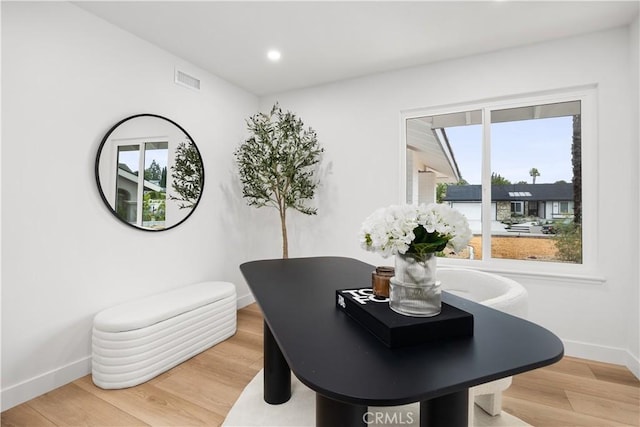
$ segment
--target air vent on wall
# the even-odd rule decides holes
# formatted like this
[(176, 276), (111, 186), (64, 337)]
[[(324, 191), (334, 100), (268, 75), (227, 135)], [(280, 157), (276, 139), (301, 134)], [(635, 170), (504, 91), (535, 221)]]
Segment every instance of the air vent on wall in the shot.
[(175, 72), (175, 83), (195, 90), (200, 90), (200, 80), (180, 70), (176, 69)]

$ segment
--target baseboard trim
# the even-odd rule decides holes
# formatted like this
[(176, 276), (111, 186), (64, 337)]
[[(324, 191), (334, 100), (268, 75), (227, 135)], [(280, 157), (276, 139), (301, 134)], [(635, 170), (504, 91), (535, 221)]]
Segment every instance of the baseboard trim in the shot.
[(640, 360), (636, 357), (627, 349), (613, 347), (600, 345), (596, 345), (572, 340), (562, 340), (565, 347), (565, 355), (613, 364), (620, 365), (627, 367), (636, 377), (640, 378)]
[(17, 384), (1, 390), (0, 395), (0, 406), (2, 411), (4, 411), (41, 395), (91, 373), (91, 355), (77, 361), (47, 372)]
[[(4, 411), (78, 379), (91, 373), (91, 355), (79, 360), (1, 390), (0, 395), (0, 409)], [(565, 348), (565, 355), (608, 363), (626, 366), (636, 377), (640, 378), (640, 360), (626, 349), (597, 345), (571, 340), (563, 340)], [(254, 302), (256, 298), (250, 293), (238, 298), (237, 303), (238, 310)]]
[(625, 364), (634, 375), (640, 380), (640, 359), (632, 354), (631, 352), (627, 350), (627, 363)]
[[(5, 388), (0, 391), (0, 411), (4, 411), (69, 383), (91, 373), (92, 359), (90, 355), (77, 361), (55, 369), (16, 384)], [(237, 299), (237, 308), (240, 309), (256, 301), (251, 293), (242, 296)]]
[(249, 305), (255, 302), (255, 299), (252, 293), (248, 293), (247, 295), (241, 296), (237, 298), (237, 308), (240, 309)]

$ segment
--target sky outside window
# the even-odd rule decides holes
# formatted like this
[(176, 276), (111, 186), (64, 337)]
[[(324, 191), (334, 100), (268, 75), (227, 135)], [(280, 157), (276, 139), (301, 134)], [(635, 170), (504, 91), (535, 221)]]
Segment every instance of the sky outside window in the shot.
[[(561, 180), (572, 182), (571, 146), (572, 142), (572, 116), (496, 123), (491, 124), (491, 170), (514, 183), (521, 182), (533, 183), (529, 171), (533, 168), (537, 168), (540, 174), (535, 183), (554, 183)], [(481, 146), (477, 143), (482, 137), (482, 125), (447, 127), (446, 133), (462, 176), (470, 184), (479, 184), (481, 180)]]

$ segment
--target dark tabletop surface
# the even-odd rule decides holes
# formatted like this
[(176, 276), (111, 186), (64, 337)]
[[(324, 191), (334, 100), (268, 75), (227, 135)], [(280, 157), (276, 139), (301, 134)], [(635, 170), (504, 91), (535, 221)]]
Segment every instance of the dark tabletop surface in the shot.
[(474, 315), (474, 337), (393, 349), (386, 347), (373, 335), (336, 307), (335, 289), (370, 287), (373, 266), (351, 258), (333, 257), (315, 257), (256, 261), (241, 264), (240, 268), (293, 373), (306, 385), (327, 397), (356, 404), (376, 406), (397, 405), (429, 399), (493, 380), (552, 364), (563, 357), (563, 346), (560, 340), (549, 331), (535, 324), (450, 294), (443, 292), (444, 301)]

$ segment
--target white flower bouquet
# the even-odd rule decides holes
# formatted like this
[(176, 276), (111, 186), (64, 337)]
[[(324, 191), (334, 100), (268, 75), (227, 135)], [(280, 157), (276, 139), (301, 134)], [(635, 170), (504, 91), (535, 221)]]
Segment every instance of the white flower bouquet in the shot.
[(443, 251), (446, 247), (456, 252), (465, 248), (469, 242), (472, 236), (466, 217), (456, 210), (446, 205), (433, 203), (417, 205), (394, 205), (377, 210), (364, 221), (360, 233), (360, 241), (363, 248), (367, 250), (380, 253), (384, 257), (397, 254), (409, 254), (418, 258), (424, 258), (426, 254)]

